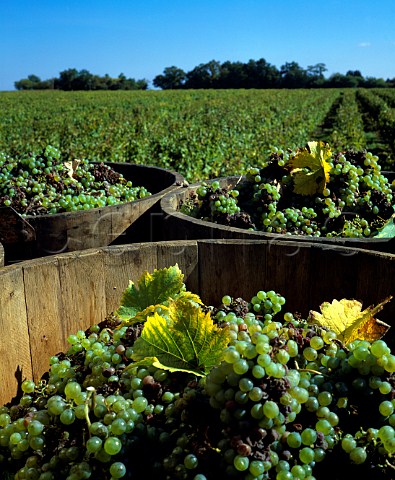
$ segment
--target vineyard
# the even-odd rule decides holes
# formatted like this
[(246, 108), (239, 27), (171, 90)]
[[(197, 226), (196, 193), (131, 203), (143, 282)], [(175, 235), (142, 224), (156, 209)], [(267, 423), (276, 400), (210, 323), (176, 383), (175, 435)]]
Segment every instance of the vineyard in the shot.
[[(394, 287), (395, 196), (395, 88), (322, 89), (115, 91), (86, 92), (44, 91), (0, 92), (0, 239), (6, 266), (1, 266), (0, 325), (4, 340), (0, 343), (2, 384), (0, 410), (0, 480), (105, 480), (153, 478), (160, 480), (344, 480), (354, 478), (395, 479), (395, 384)], [(93, 162), (121, 162), (116, 166)]]
[(309, 89), (285, 90), (223, 90), (80, 92), (40, 91), (34, 92), (0, 92), (0, 151), (12, 156), (26, 155), (30, 151), (36, 153), (48, 145), (59, 148), (64, 159), (85, 158), (94, 161), (117, 161), (158, 166), (177, 170), (190, 181), (236, 174), (249, 165), (259, 166), (269, 151), (274, 148), (284, 149), (303, 145), (310, 140), (324, 140), (337, 149), (347, 148), (366, 149), (379, 156), (382, 168), (391, 169), (395, 158), (395, 91), (391, 89)]

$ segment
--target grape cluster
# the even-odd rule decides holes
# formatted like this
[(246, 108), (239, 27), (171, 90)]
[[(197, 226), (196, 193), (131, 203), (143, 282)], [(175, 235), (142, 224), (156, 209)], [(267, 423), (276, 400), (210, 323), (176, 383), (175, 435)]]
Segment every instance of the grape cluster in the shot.
[[(390, 478), (390, 469), (386, 473), (377, 466), (385, 463), (385, 458), (392, 455), (395, 416), (394, 385), (395, 357), (382, 339), (374, 342), (356, 341), (346, 347), (338, 341), (334, 332), (307, 323), (286, 312), (282, 322), (275, 321), (275, 316), (281, 309), (284, 299), (273, 292), (259, 292), (251, 301), (252, 311), (242, 319), (231, 313), (218, 312), (217, 317), (227, 322), (233, 333), (233, 340), (224, 353), (224, 361), (206, 377), (206, 391), (210, 397), (210, 405), (218, 410), (226, 434), (218, 446), (228, 462), (227, 473), (232, 477), (249, 480), (257, 478), (302, 479), (347, 478), (353, 468), (366, 463), (368, 455), (376, 459), (377, 463), (368, 465), (375, 478)], [(334, 454), (345, 473), (335, 473), (329, 462)], [(270, 315), (263, 307), (268, 297), (273, 307)], [(245, 472), (245, 476), (235, 477), (236, 472)], [(230, 297), (223, 297), (223, 302), (228, 305)]]
[(251, 222), (250, 217), (243, 212), (241, 212), (237, 202), (237, 198), (239, 194), (238, 190), (234, 189), (229, 191), (224, 188), (220, 188), (220, 183), (214, 180), (210, 185), (204, 182), (197, 188), (195, 198), (185, 202), (181, 205), (181, 211), (188, 215), (196, 216), (216, 222), (220, 222), (225, 218), (228, 225), (241, 228), (249, 228)]
[(6, 480), (76, 480), (92, 478), (100, 480), (155, 478), (159, 480), (211, 480), (222, 478), (245, 480), (344, 480), (368, 472), (371, 478), (386, 480), (393, 478), (392, 460), (395, 449), (395, 357), (384, 340), (368, 341), (358, 340), (344, 346), (333, 331), (310, 323), (299, 316), (283, 311), (286, 298), (272, 290), (261, 290), (249, 301), (224, 295), (218, 308), (206, 307), (219, 327), (228, 329), (230, 341), (223, 353), (222, 361), (203, 378), (184, 372), (171, 372), (153, 366), (135, 365), (131, 360), (134, 344), (145, 324), (124, 325), (111, 314), (103, 323), (68, 336), (69, 350), (50, 358), (50, 368), (38, 383), (25, 379), (19, 399), (0, 408), (0, 470)]
[[(331, 166), (330, 180), (320, 194), (310, 195), (301, 195), (294, 192), (294, 182), (288, 167), (288, 160), (294, 156), (296, 152), (278, 151), (272, 153), (263, 168), (249, 167), (245, 173), (245, 181), (230, 189), (220, 189), (218, 181), (203, 184), (196, 190), (197, 196), (194, 201), (195, 208), (183, 212), (199, 218), (231, 226), (238, 226), (258, 231), (282, 234), (334, 237), (373, 237), (394, 212), (392, 189), (386, 177), (382, 175), (377, 157), (368, 152), (356, 152), (351, 150), (336, 153), (328, 160)], [(247, 219), (243, 224), (236, 219), (242, 215)]]
[(11, 206), (19, 213), (23, 215), (36, 215), (51, 214), (76, 211), (128, 202), (150, 195), (145, 187), (134, 186), (121, 175), (105, 164), (94, 164), (85, 159), (77, 162), (78, 164), (72, 172), (61, 159), (60, 152), (52, 146), (47, 146), (41, 154), (30, 154), (17, 159), (0, 154), (0, 206)]

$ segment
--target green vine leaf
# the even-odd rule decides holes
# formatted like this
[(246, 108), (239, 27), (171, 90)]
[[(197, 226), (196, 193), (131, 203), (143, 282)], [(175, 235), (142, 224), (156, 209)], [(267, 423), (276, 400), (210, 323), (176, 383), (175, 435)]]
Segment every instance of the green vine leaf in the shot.
[(205, 314), (201, 308), (190, 301), (177, 301), (170, 302), (168, 319), (160, 315), (156, 312), (147, 319), (140, 337), (134, 342), (132, 359), (140, 364), (152, 364), (160, 368), (173, 371), (182, 371), (192, 373), (199, 376), (204, 376), (221, 361), (224, 349), (230, 341), (230, 336), (227, 328), (219, 328), (214, 324), (209, 312)]
[(308, 142), (308, 147), (299, 151), (294, 157), (289, 160), (288, 165), (291, 170), (294, 182), (294, 192), (303, 195), (313, 195), (317, 193), (322, 193), (330, 179), (329, 173), (332, 168), (328, 160), (331, 156), (331, 151), (329, 145), (322, 142)]
[[(136, 286), (131, 280), (128, 287), (124, 292), (121, 299), (121, 305), (114, 313), (124, 322), (131, 323), (135, 323), (143, 320), (146, 314), (152, 313), (153, 310), (149, 310), (141, 315), (135, 320), (136, 315), (144, 311), (148, 308), (154, 309), (155, 305), (167, 305), (169, 300), (187, 294), (183, 280), (184, 276), (177, 265), (157, 270), (151, 274), (146, 271), (139, 280)], [(190, 294), (196, 301), (201, 301), (197, 295)]]
[(395, 221), (394, 223), (395, 218), (395, 214), (393, 214), (390, 218), (379, 231), (377, 235), (374, 236), (374, 238), (395, 238)]

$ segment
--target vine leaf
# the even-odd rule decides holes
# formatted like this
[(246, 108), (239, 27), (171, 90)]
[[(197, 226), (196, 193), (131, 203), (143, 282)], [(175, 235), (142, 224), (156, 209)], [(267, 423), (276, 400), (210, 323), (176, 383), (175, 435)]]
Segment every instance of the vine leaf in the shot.
[(73, 180), (75, 180), (74, 176), (78, 167), (81, 162), (81, 160), (77, 159), (76, 159), (69, 161), (65, 161), (63, 164), (66, 170), (68, 176)]
[(393, 214), (390, 218), (379, 231), (377, 235), (374, 236), (374, 238), (394, 238), (395, 236), (395, 214)]
[(389, 325), (375, 318), (375, 315), (382, 310), (383, 306), (392, 299), (391, 295), (375, 306), (370, 306), (362, 311), (362, 303), (356, 300), (343, 299), (339, 301), (334, 299), (332, 303), (324, 302), (320, 307), (321, 313), (314, 311), (310, 311), (308, 321), (333, 330), (337, 335), (339, 340), (343, 341), (346, 345), (357, 339), (371, 341), (381, 338), (389, 329)]
[(288, 162), (294, 181), (294, 192), (303, 195), (313, 195), (317, 193), (322, 193), (330, 179), (329, 174), (331, 166), (328, 160), (331, 156), (331, 151), (329, 145), (321, 142), (308, 142), (308, 148), (302, 149), (292, 158)]
[(156, 270), (151, 274), (147, 271), (144, 273), (136, 284), (130, 281), (128, 287), (123, 293), (120, 306), (114, 313), (123, 321), (129, 324), (138, 322), (145, 321), (146, 317), (159, 307), (167, 307), (170, 298), (181, 298), (198, 303), (202, 303), (200, 299), (197, 295), (185, 291), (185, 286), (183, 282), (184, 276), (177, 264), (168, 268)]
[(166, 370), (188, 372), (200, 376), (206, 375), (214, 366), (218, 365), (222, 358), (224, 348), (230, 343), (229, 329), (218, 327), (214, 324), (209, 312), (205, 313), (200, 307), (189, 301), (171, 301), (169, 307), (169, 317), (165, 318), (156, 312), (147, 319), (140, 337), (137, 338), (133, 346), (132, 359), (140, 364), (151, 364)]
[(129, 324), (129, 325), (137, 323), (142, 323), (146, 321), (148, 317), (153, 315), (156, 312), (162, 316), (166, 318), (168, 317), (168, 306), (161, 304), (156, 305), (151, 305), (143, 310), (136, 313), (132, 318), (127, 320), (126, 322), (124, 321), (123, 325)]

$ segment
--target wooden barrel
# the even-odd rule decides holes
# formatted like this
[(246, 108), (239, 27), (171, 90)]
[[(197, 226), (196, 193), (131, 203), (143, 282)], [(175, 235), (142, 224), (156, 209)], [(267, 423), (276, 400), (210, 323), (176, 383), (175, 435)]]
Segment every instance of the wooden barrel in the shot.
[(177, 173), (164, 169), (155, 167), (120, 163), (106, 163), (127, 179), (132, 181), (134, 186), (143, 186), (153, 195), (131, 202), (86, 210), (48, 215), (30, 216), (23, 217), (19, 215), (11, 208), (0, 208), (0, 240), (4, 245), (6, 263), (35, 258), (64, 252), (104, 246), (114, 243), (126, 243), (161, 240), (162, 229), (161, 227), (160, 200), (162, 196), (178, 188), (185, 182), (184, 178)]
[[(395, 255), (352, 248), (334, 247), (304, 242), (233, 240), (202, 240), (196, 241), (146, 243), (106, 247), (39, 258), (0, 268), (0, 404), (7, 402), (16, 394), (21, 381), (26, 378), (38, 379), (48, 369), (50, 356), (67, 349), (67, 336), (101, 321), (119, 306), (122, 293), (130, 280), (137, 281), (143, 272), (178, 264), (185, 276), (188, 289), (200, 295), (207, 305), (218, 305), (225, 294), (250, 300), (259, 290), (275, 290), (286, 298), (285, 311), (299, 312), (305, 319), (310, 309), (317, 310), (322, 302), (345, 298), (361, 300), (366, 308), (395, 293)], [(395, 323), (395, 299), (386, 305), (378, 318), (391, 324)]]
[[(331, 246), (342, 246), (354, 248), (361, 248), (384, 252), (395, 253), (395, 239), (377, 238), (353, 238), (339, 237), (333, 238), (286, 234), (279, 234), (250, 230), (227, 226), (194, 218), (188, 215), (181, 213), (180, 208), (182, 204), (186, 202), (195, 194), (196, 190), (201, 184), (195, 184), (170, 193), (164, 196), (160, 202), (164, 217), (164, 240), (219, 239), (249, 239), (253, 240), (264, 239), (270, 241), (275, 241), (280, 239), (301, 242), (309, 242)], [(216, 179), (219, 183), (221, 188), (231, 188), (237, 185), (244, 181), (240, 176), (233, 176), (224, 178)], [(207, 183), (213, 182), (213, 179)]]

